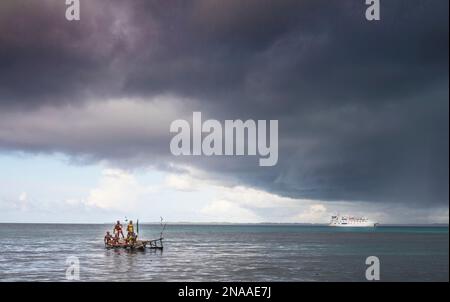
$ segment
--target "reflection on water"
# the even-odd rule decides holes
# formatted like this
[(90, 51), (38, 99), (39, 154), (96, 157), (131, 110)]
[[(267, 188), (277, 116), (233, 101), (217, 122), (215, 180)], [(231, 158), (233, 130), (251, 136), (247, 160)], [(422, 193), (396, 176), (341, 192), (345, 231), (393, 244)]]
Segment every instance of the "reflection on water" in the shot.
[[(379, 256), (381, 263), (381, 278), (386, 281), (397, 280), (424, 281), (437, 280), (448, 281), (448, 228), (382, 227), (375, 229), (342, 229), (316, 226), (228, 225), (169, 225), (165, 232), (164, 251), (152, 250), (139, 251), (118, 249), (105, 249), (102, 240), (108, 225), (58, 225), (2, 224), (0, 230), (2, 241), (2, 252), (0, 256), (0, 281), (65, 281), (66, 257), (75, 256), (80, 260), (80, 281), (364, 281), (365, 258), (372, 255)], [(159, 226), (142, 225), (139, 236), (145, 240), (159, 237)]]

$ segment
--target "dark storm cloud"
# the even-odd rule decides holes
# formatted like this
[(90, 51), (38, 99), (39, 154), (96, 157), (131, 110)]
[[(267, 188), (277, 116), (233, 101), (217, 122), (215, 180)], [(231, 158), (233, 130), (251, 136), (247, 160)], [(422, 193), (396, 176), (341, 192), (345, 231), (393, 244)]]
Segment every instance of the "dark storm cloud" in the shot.
[(124, 69), (128, 56), (136, 55), (136, 48), (140, 47), (136, 24), (129, 23), (130, 9), (118, 0), (112, 8), (107, 1), (82, 1), (83, 22), (68, 22), (65, 18), (65, 1), (52, 0), (32, 1), (13, 1), (5, 0), (0, 5), (0, 105), (20, 106), (24, 109), (50, 103), (55, 105), (60, 104), (81, 102), (89, 98), (106, 98), (119, 95)]
[[(82, 20), (78, 23), (65, 21), (61, 1), (2, 1), (0, 16), (0, 105), (3, 110), (37, 110), (40, 106), (68, 104), (76, 107), (90, 100), (99, 101), (114, 98), (152, 98), (163, 93), (196, 101), (185, 101), (183, 115), (198, 109), (207, 117), (219, 119), (253, 118), (258, 119), (280, 119), (280, 158), (277, 167), (261, 168), (253, 158), (176, 158), (215, 174), (289, 196), (329, 200), (350, 200), (412, 203), (423, 206), (448, 203), (448, 1), (383, 1), (380, 22), (367, 22), (364, 17), (364, 1), (210, 1), (82, 1)], [(139, 162), (157, 164), (171, 159), (166, 139), (160, 134), (150, 142), (145, 134), (112, 133), (107, 145), (82, 138), (76, 146), (61, 139), (45, 139), (38, 144), (17, 136), (0, 136), (0, 148), (35, 151), (58, 150), (71, 154), (90, 156), (128, 163), (137, 157)]]

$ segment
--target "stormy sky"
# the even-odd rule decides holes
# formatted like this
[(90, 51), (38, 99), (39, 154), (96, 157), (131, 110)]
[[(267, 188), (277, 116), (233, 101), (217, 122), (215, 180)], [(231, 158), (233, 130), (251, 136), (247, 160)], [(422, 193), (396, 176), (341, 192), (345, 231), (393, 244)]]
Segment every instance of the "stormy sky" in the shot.
[[(25, 157), (63, 155), (75, 166), (86, 167), (100, 163), (127, 173), (144, 169), (218, 183), (224, 191), (239, 185), (289, 200), (302, 200), (350, 204), (379, 205), (386, 212), (407, 209), (420, 216), (420, 209), (444, 211), (448, 223), (449, 172), (448, 0), (399, 0), (381, 1), (381, 21), (369, 22), (365, 19), (365, 0), (330, 1), (202, 0), (189, 1), (99, 0), (81, 1), (81, 20), (69, 22), (65, 19), (65, 0), (1, 0), (0, 5), (0, 151), (3, 156), (18, 154)], [(192, 111), (201, 111), (205, 119), (279, 119), (279, 161), (275, 167), (259, 167), (256, 157), (174, 157), (169, 150), (171, 121), (181, 118), (192, 119)]]

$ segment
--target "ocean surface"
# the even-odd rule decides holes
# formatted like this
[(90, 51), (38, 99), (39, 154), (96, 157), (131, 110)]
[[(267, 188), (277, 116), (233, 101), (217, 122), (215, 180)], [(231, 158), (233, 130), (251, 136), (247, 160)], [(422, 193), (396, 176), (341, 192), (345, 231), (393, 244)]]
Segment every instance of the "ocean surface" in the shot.
[[(80, 281), (365, 281), (366, 261), (367, 256), (377, 256), (380, 261), (380, 281), (449, 281), (449, 240), (448, 227), (380, 227), (373, 229), (335, 228), (324, 226), (278, 225), (168, 225), (164, 232), (164, 251), (153, 251), (105, 250), (103, 242), (104, 232), (112, 229), (112, 225), (23, 224), (0, 224), (0, 237), (3, 245), (0, 254), (0, 281), (66, 281), (67, 258), (73, 256), (79, 258), (79, 271)], [(161, 229), (160, 225), (140, 225), (140, 239), (151, 239), (159, 237)]]

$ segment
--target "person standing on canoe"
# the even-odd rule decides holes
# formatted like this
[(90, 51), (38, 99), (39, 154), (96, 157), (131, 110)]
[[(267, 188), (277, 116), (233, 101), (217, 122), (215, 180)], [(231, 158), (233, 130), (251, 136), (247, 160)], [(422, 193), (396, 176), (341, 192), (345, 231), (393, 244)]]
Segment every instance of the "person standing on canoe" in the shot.
[(129, 223), (127, 226), (127, 238), (126, 240), (127, 244), (131, 244), (131, 245), (135, 243), (136, 237), (134, 231), (134, 227), (133, 222), (131, 219)]
[(127, 227), (127, 232), (128, 232), (127, 236), (129, 236), (133, 234), (134, 234), (134, 227), (133, 222), (131, 219)]
[(114, 232), (118, 237), (121, 233), (123, 239), (124, 237), (125, 239), (122, 229), (122, 224), (121, 226), (120, 221), (117, 221), (117, 222), (114, 228)]

